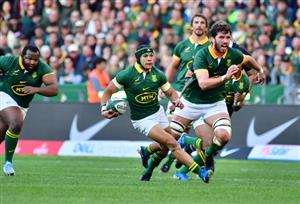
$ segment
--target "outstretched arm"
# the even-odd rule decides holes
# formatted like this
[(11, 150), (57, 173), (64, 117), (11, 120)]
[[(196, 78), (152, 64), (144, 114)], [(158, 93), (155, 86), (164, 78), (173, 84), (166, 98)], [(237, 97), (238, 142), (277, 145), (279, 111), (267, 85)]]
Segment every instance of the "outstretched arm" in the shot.
[(243, 64), (245, 64), (245, 65), (254, 69), (258, 72), (257, 75), (257, 81), (254, 83), (259, 83), (261, 84), (265, 82), (266, 78), (263, 68), (260, 66), (254, 58), (248, 55), (244, 55), (244, 59)]

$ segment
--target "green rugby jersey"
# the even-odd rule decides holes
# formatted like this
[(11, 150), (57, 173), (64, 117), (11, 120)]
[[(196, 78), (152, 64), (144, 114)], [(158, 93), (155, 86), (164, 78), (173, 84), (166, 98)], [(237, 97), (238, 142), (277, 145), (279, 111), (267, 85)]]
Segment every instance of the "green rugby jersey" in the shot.
[(22, 89), (26, 86), (40, 87), (42, 84), (42, 77), (47, 74), (54, 72), (47, 64), (40, 60), (35, 71), (31, 73), (26, 71), (22, 63), (22, 58), (17, 56), (0, 56), (0, 68), (3, 72), (3, 76), (0, 76), (0, 90), (6, 93), (12, 97), (17, 103), (20, 107), (28, 108), (29, 104), (33, 98), (35, 94), (25, 94)]
[(227, 94), (226, 95), (225, 100), (227, 104), (231, 104), (232, 106), (234, 99), (234, 94), (238, 92), (244, 95), (245, 95), (249, 92), (250, 86), (250, 82), (246, 74), (244, 72), (238, 80), (230, 80), (225, 83), (225, 89)]
[(178, 68), (176, 80), (172, 83), (172, 85), (176, 91), (181, 91), (185, 83), (185, 76), (190, 66), (192, 66), (195, 54), (202, 48), (210, 44), (210, 42), (207, 37), (201, 41), (197, 45), (196, 43), (190, 36), (189, 38), (182, 41), (177, 44), (174, 50), (173, 57), (179, 58), (180, 62), (180, 63)]
[(160, 105), (158, 99), (158, 91), (160, 87), (162, 90), (166, 90), (171, 86), (167, 81), (166, 77), (162, 71), (155, 67), (151, 67), (153, 68), (147, 72), (143, 72), (143, 70), (139, 64), (135, 63), (135, 65), (130, 66), (123, 70), (119, 72), (113, 80), (113, 82), (119, 89), (124, 88), (130, 108), (131, 112), (131, 120), (137, 120), (142, 119), (148, 116), (153, 114), (159, 110)]
[[(243, 54), (236, 49), (228, 48), (227, 52), (218, 60), (218, 56), (214, 52), (211, 44), (197, 52), (193, 64), (195, 74), (196, 73), (200, 71), (207, 70), (209, 74), (209, 77), (219, 77), (226, 74), (229, 67), (234, 64), (238, 64), (242, 63), (243, 59)], [(225, 88), (225, 84), (219, 86), (205, 91), (201, 90), (198, 84), (198, 80), (194, 80), (187, 88), (183, 95), (184, 98), (189, 101), (196, 104), (202, 104), (213, 103), (221, 100), (225, 98), (226, 94)], [(197, 78), (194, 73), (193, 78)]]

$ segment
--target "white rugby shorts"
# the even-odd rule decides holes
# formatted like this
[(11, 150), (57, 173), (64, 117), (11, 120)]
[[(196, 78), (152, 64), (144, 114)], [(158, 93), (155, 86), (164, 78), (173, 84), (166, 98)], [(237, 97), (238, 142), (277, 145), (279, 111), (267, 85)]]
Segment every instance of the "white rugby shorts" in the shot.
[(22, 112), (23, 116), (23, 118), (24, 120), (27, 113), (28, 109), (29, 108), (24, 108), (18, 105), (16, 101), (9, 95), (4, 92), (1, 92), (0, 90), (0, 111), (4, 110), (6, 108), (14, 106), (19, 107)]
[(142, 119), (138, 120), (131, 120), (133, 127), (143, 134), (147, 136), (152, 128), (156, 125), (159, 124), (162, 128), (163, 129), (167, 128), (169, 126), (169, 122), (165, 114), (164, 109), (161, 105), (160, 108), (157, 112)]

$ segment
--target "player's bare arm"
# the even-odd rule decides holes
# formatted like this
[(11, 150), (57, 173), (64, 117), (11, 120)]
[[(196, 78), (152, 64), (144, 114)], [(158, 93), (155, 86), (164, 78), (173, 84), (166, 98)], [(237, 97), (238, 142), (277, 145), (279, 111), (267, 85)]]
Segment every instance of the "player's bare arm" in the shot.
[[(180, 62), (180, 58), (176, 57), (178, 56), (173, 55), (171, 64), (167, 67), (166, 72), (165, 74), (168, 81), (171, 82), (174, 78), (179, 66)], [(163, 92), (164, 91), (159, 90), (159, 96), (160, 98), (164, 98), (165, 96)]]
[(175, 88), (171, 87), (165, 92), (164, 92), (167, 97), (168, 97), (175, 107), (179, 107), (181, 110), (183, 107), (183, 105), (180, 100), (177, 93), (174, 89)]
[(266, 76), (263, 69), (257, 62), (254, 58), (248, 55), (244, 55), (243, 65), (244, 63), (247, 66), (251, 67), (257, 71), (256, 82), (254, 83), (258, 83), (261, 84), (265, 82), (266, 78)]
[(209, 77), (209, 74), (207, 70), (203, 69), (196, 71), (195, 71), (198, 82), (199, 87), (203, 90), (207, 90), (220, 86), (222, 83), (223, 85), (225, 81), (229, 80), (240, 70), (238, 66), (236, 65), (231, 65), (228, 69), (226, 74), (220, 77)]
[(101, 112), (102, 116), (109, 119), (113, 118), (118, 116), (118, 113), (111, 110), (106, 110), (106, 104), (109, 99), (110, 99), (112, 94), (118, 91), (118, 87), (111, 81), (107, 87), (105, 89), (103, 95), (101, 99), (101, 107), (102, 105)]
[(25, 86), (23, 89), (24, 93), (29, 94), (33, 94), (37, 93), (44, 96), (56, 96), (58, 92), (58, 85), (56, 77), (54, 73), (49, 73), (51, 74), (45, 74), (47, 75), (43, 76), (43, 82), (45, 86), (39, 87)]
[(172, 81), (173, 80), (176, 73), (178, 69), (180, 62), (180, 58), (176, 57), (178, 56), (173, 55), (171, 64), (167, 67), (166, 72), (166, 74), (165, 72), (168, 81)]

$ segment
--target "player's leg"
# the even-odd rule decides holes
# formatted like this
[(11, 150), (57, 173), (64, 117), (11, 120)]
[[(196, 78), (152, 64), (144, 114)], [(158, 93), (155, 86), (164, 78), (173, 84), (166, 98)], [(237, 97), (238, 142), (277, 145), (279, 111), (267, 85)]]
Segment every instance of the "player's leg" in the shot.
[(220, 150), (227, 144), (231, 137), (231, 121), (229, 116), (228, 113), (218, 113), (218, 114), (211, 116), (205, 120), (209, 122), (208, 123), (212, 124), (213, 132), (213, 137), (212, 142), (207, 148), (205, 152), (206, 156), (212, 156)]
[(4, 173), (7, 175), (14, 175), (14, 170), (12, 166), (12, 160), (14, 155), (15, 149), (17, 145), (21, 130), (22, 126), (23, 126), (24, 114), (22, 110), (19, 107), (15, 106), (11, 106), (6, 108), (1, 111), (1, 116), (5, 123), (8, 124), (8, 128), (5, 135), (5, 163), (3, 169)]
[(152, 154), (161, 150), (161, 145), (156, 142), (154, 142), (149, 145), (145, 147), (146, 146), (140, 146), (137, 150), (140, 155), (142, 163), (142, 166), (143, 164), (144, 168), (147, 168), (148, 166), (148, 161), (150, 157)]
[(160, 169), (161, 172), (163, 173), (167, 173), (170, 169), (171, 166), (175, 159), (176, 159), (174, 155), (170, 152), (166, 158), (166, 160), (162, 165)]
[[(211, 142), (212, 138), (212, 128), (205, 123), (203, 119), (204, 118), (201, 118), (193, 123), (193, 126), (197, 135), (203, 140), (203, 148), (206, 149)], [(206, 161), (206, 158), (203, 150), (198, 150), (197, 148), (197, 154), (193, 157), (194, 161), (195, 161), (201, 166), (205, 165)], [(175, 178), (180, 179), (182, 177), (187, 179), (189, 177), (186, 175), (189, 171), (187, 167), (183, 166), (182, 166), (174, 175)], [(186, 145), (185, 149), (187, 147), (188, 147), (188, 151), (196, 150), (196, 148), (192, 145)]]
[(140, 178), (141, 181), (149, 181), (152, 175), (155, 168), (159, 165), (161, 161), (167, 154), (169, 150), (165, 147), (162, 147), (162, 150), (161, 150), (157, 152), (152, 154), (148, 162), (148, 167), (145, 169)]
[(3, 119), (1, 119), (1, 114), (0, 116), (0, 145), (5, 139), (5, 135), (8, 128), (9, 127), (5, 124)]
[[(166, 157), (166, 161), (163, 164), (160, 170), (161, 170), (162, 173), (167, 173), (169, 170), (172, 164), (175, 160), (176, 159), (174, 155), (171, 153), (169, 153), (167, 159)], [(187, 145), (184, 149), (184, 151), (186, 151), (189, 155), (194, 151), (196, 150), (191, 146)], [(181, 165), (182, 167), (182, 164), (178, 161), (176, 161), (176, 165), (175, 163), (176, 168), (180, 168)], [(190, 129), (190, 124), (185, 130), (184, 132), (188, 133)], [(172, 121), (170, 118), (170, 122)], [(192, 150), (193, 149), (195, 150)]]
[(206, 119), (207, 122), (208, 120), (208, 123), (212, 124), (213, 132), (213, 136), (211, 144), (209, 145), (205, 151), (206, 159), (206, 168), (209, 173), (210, 178), (215, 171), (214, 156), (217, 155), (220, 150), (227, 144), (231, 137), (231, 122), (228, 113), (219, 113)]
[(172, 152), (176, 158), (178, 160), (186, 166), (187, 166), (189, 170), (197, 174), (204, 182), (208, 182), (208, 174), (205, 169), (200, 168), (198, 164), (182, 149), (180, 147), (176, 140), (175, 141), (174, 137), (157, 125), (152, 128), (149, 134), (149, 137), (161, 144), (162, 144), (168, 147)]
[[(203, 121), (199, 121), (196, 123), (194, 123), (195, 133), (201, 137), (203, 141), (203, 145), (204, 149), (207, 149), (210, 144), (212, 143), (213, 133), (213, 129), (207, 124)], [(215, 163), (214, 156), (206, 158), (205, 156), (205, 164), (209, 174), (210, 179), (211, 178), (215, 170)]]

